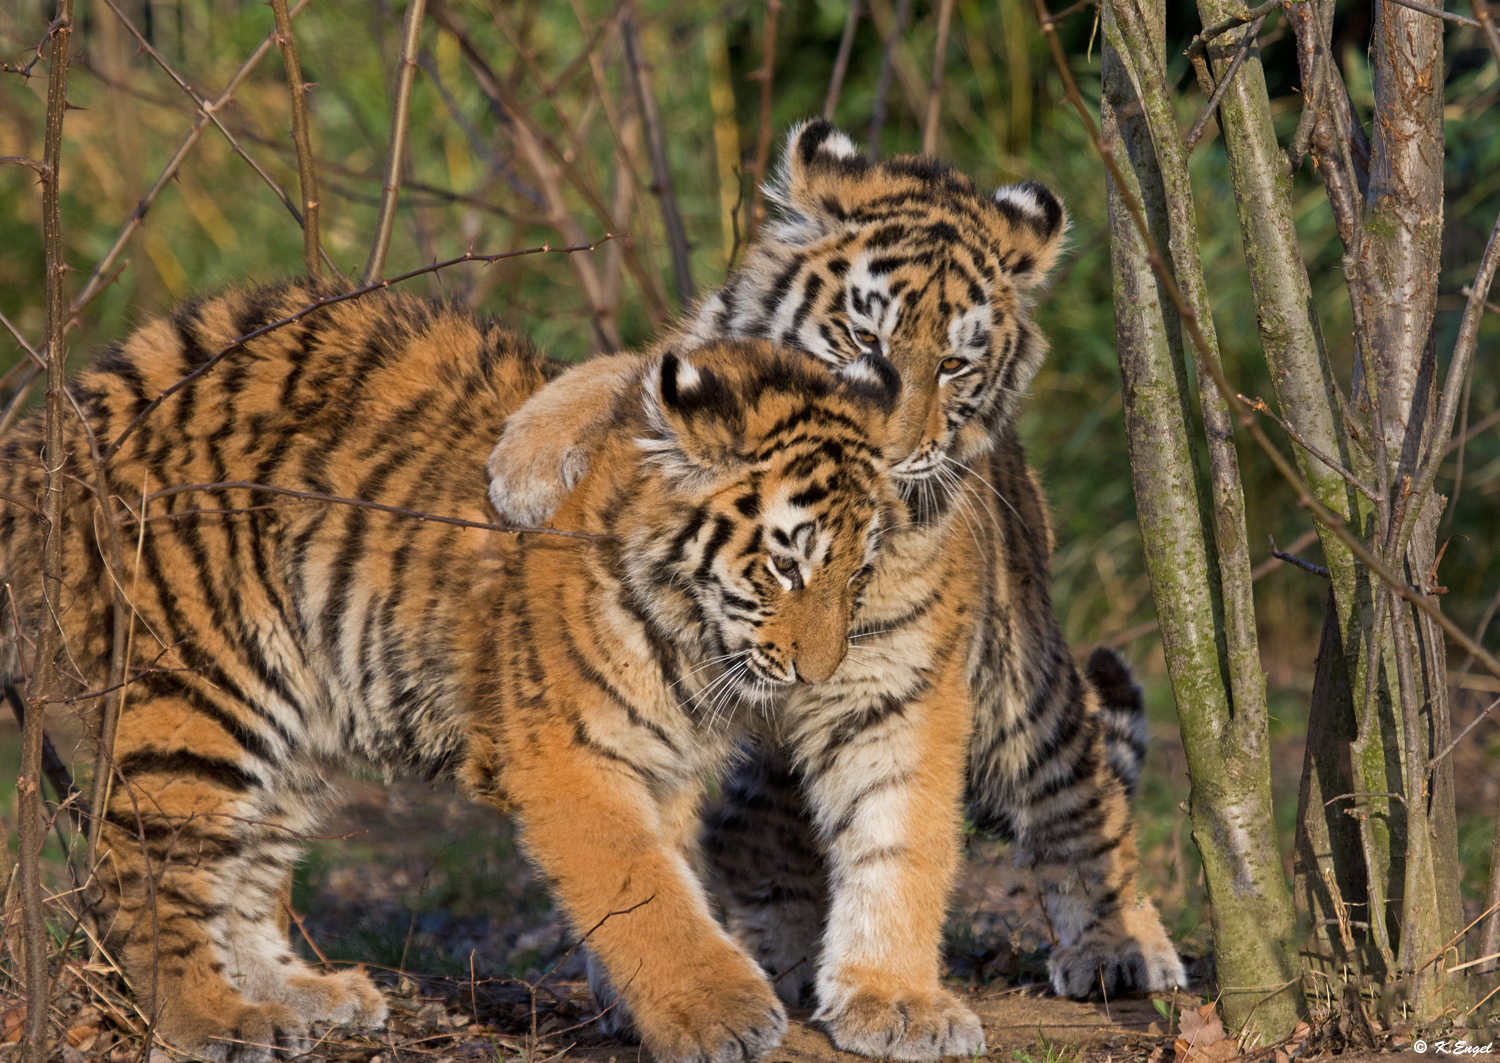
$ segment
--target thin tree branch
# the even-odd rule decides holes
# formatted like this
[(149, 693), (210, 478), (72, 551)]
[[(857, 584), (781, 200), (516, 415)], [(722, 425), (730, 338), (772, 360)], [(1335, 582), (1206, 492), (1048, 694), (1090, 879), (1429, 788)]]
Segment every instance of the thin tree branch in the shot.
[(1329, 455), (1311, 444), (1289, 423), (1272, 412), (1262, 398), (1252, 400), (1240, 393), (1239, 399), (1250, 409), (1260, 413), (1272, 420), (1295, 442), (1311, 455), (1344, 478), (1349, 484), (1373, 502), (1378, 501), (1378, 496), (1374, 490), (1367, 486), (1354, 474), (1343, 467)]
[(847, 72), (860, 13), (860, 0), (851, 0), (849, 10), (832, 74), (822, 113), (825, 120), (832, 122)]
[(1270, 541), (1271, 545), (1270, 553), (1272, 557), (1295, 566), (1313, 574), (1326, 578), (1330, 578), (1329, 568), (1298, 558), (1294, 553), (1282, 551), (1277, 548), (1273, 536)]
[[(42, 213), (45, 260), (47, 388), (43, 454), (45, 495), (42, 504), (45, 527), (41, 570), (43, 602), (41, 628), (34, 667), (26, 691), (26, 701), (33, 702), (49, 693), (57, 674), (56, 657), (61, 640), (58, 596), (63, 584), (63, 529), (64, 487), (58, 480), (65, 458), (63, 431), (64, 407), (63, 382), (66, 364), (64, 275), (66, 271), (60, 217), (60, 163), (65, 112), (69, 46), (73, 24), (73, 0), (58, 0), (57, 15), (49, 32), (51, 42), (43, 160), (47, 170), (42, 181)], [(22, 1045), (29, 1063), (42, 1063), (47, 1058), (48, 998), (49, 993), (47, 943), (40, 883), (41, 816), (40, 782), (45, 712), (28, 713), (22, 732), (22, 757), (17, 782), (17, 811), (19, 831), (19, 890), (22, 910), (27, 1010)]]
[(19, 156), (0, 156), (0, 165), (16, 165), (26, 167), (35, 171), (40, 176), (44, 178), (47, 174), (47, 169), (44, 163), (27, 157)]
[[(1199, 56), (1211, 40), (1224, 33), (1244, 25), (1261, 20), (1277, 9), (1288, 7), (1293, 3), (1306, 2), (1308, 0), (1266, 0), (1268, 1), (1244, 12), (1235, 14), (1205, 29), (1195, 37), (1184, 54), (1191, 60)], [(1072, 7), (1064, 12), (1052, 17), (1054, 22), (1072, 12)]]
[(897, 8), (895, 23), (883, 43), (881, 63), (871, 107), (871, 121), (868, 134), (867, 155), (872, 162), (878, 160), (880, 153), (879, 140), (885, 120), (887, 99), (893, 72), (895, 47), (909, 20), (912, 0), (899, 0)]
[(1440, 751), (1433, 756), (1427, 763), (1426, 771), (1429, 775), (1439, 762), (1453, 751), (1480, 723), (1491, 715), (1500, 705), (1500, 698), (1497, 698), (1487, 706), (1456, 736)]
[(931, 156), (936, 153), (939, 115), (943, 90), (947, 46), (953, 5), (953, 0), (940, 0), (934, 54), (933, 74), (922, 132), (922, 153)]
[(1261, 16), (1248, 29), (1228, 68), (1213, 91), (1204, 109), (1192, 127), (1185, 141), (1186, 150), (1191, 153), (1201, 138), (1208, 121), (1214, 114), (1236, 75), (1241, 68), (1255, 43), (1266, 16)]
[(251, 340), (288, 325), (329, 306), (361, 297), (413, 278), (466, 262), (492, 262), (534, 254), (590, 252), (601, 244), (624, 234), (608, 233), (593, 243), (559, 248), (546, 246), (487, 255), (477, 255), (471, 252), (417, 269), (346, 292), (321, 298), (292, 314), (239, 337), (210, 357), (199, 367), (156, 395), (126, 427), (104, 452), (105, 461), (112, 458), (141, 422), (164, 401), (198, 377), (209, 371), (225, 358)]
[(393, 231), (404, 162), (406, 137), (410, 110), (410, 98), (416, 70), (422, 20), (425, 12), (426, 0), (408, 0), (403, 30), (403, 39), (393, 97), (391, 123), (383, 189), (372, 248), (359, 283), (367, 285), (379, 280), (383, 271)]
[(1438, 18), (1457, 24), (1476, 28), (1481, 26), (1481, 21), (1460, 15), (1414, 0), (1389, 0), (1398, 5)]
[(760, 109), (756, 152), (752, 172), (752, 194), (747, 226), (748, 232), (747, 240), (753, 240), (765, 218), (764, 197), (764, 182), (767, 172), (772, 135), (772, 118), (773, 84), (776, 50), (776, 32), (781, 5), (780, 0), (767, 0), (762, 33), (762, 66), (753, 76), (760, 81)]
[(33, 364), (29, 368), (25, 377), (17, 387), (6, 407), (0, 413), (0, 435), (3, 435), (18, 415), (23, 405), (29, 396), (36, 380), (41, 373), (40, 368)]
[(316, 172), (306, 102), (306, 97), (310, 87), (303, 79), (286, 0), (270, 0), (275, 22), (277, 39), (283, 58), (287, 78), (303, 212), (304, 248), (304, 266), (308, 275), (315, 279), (320, 278), (319, 206)]
[(694, 302), (696, 295), (691, 273), (688, 244), (677, 202), (667, 154), (661, 121), (632, 13), (627, 12), (621, 19), (625, 59), (630, 79), (646, 130), (653, 173), (653, 191), (658, 198), (671, 256), (680, 308), (686, 310)]
[[(215, 113), (227, 105), (240, 85), (275, 43), (277, 35), (273, 30), (240, 66), (216, 99), (200, 107), (197, 119), (157, 180), (139, 201), (109, 250), (99, 261), (86, 283), (72, 302), (70, 309), (75, 318), (107, 284), (106, 275), (133, 234), (142, 224), (148, 210), (162, 191), (173, 178)], [(289, 12), (289, 18), (295, 19), (312, 0), (300, 0)]]
[[(103, 0), (134, 38), (142, 50), (151, 57), (194, 102), (200, 113), (205, 114), (227, 140), (233, 150), (253, 169), (278, 197), (300, 226), (306, 225), (301, 211), (282, 187), (245, 150), (231, 131), (226, 127), (213, 108), (173, 69), (113, 0)], [(322, 255), (324, 263), (336, 271), (336, 267), (323, 251)]]
[[(593, 542), (614, 539), (612, 535), (568, 531), (547, 527), (526, 527), (491, 523), (438, 515), (361, 499), (293, 489), (249, 481), (228, 481), (163, 488), (146, 495), (147, 502), (186, 492), (217, 491), (238, 489), (284, 496), (316, 503), (329, 503), (367, 509), (426, 522), (504, 533), (547, 535)], [(134, 523), (138, 519), (128, 515), (122, 524)]]

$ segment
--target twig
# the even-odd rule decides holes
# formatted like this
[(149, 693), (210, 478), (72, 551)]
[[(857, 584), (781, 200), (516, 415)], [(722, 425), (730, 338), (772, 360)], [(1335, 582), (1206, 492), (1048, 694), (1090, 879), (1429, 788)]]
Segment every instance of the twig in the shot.
[[(1476, 17), (1474, 21), (1483, 31), (1486, 42), (1497, 62), (1500, 63), (1500, 34), (1495, 25), (1489, 10), (1487, 0), (1471, 0), (1471, 5)], [(1443, 13), (1446, 18), (1448, 13)]]
[[(146, 496), (147, 502), (186, 492), (233, 490), (237, 489), (285, 496), (311, 502), (338, 504), (373, 510), (416, 520), (460, 527), (516, 534), (533, 534), (548, 535), (594, 542), (614, 539), (613, 535), (569, 531), (546, 527), (528, 527), (499, 524), (438, 515), (416, 510), (361, 499), (293, 489), (250, 481), (225, 481), (211, 483), (175, 486), (158, 490)], [(136, 523), (138, 518), (128, 517), (121, 524)]]
[[(143, 34), (113, 0), (102, 0), (106, 4), (136, 40), (141, 50), (150, 56), (194, 102), (199, 112), (207, 116), (226, 139), (234, 151), (253, 169), (278, 197), (300, 226), (306, 225), (301, 211), (282, 187), (248, 154), (235, 136), (225, 125), (209, 102), (203, 99), (166, 61)], [(322, 254), (323, 262), (337, 271), (325, 250)]]
[(153, 398), (110, 445), (104, 453), (105, 460), (112, 458), (146, 416), (165, 400), (195, 379), (210, 370), (226, 357), (254, 338), (286, 326), (328, 306), (361, 297), (413, 278), (466, 262), (493, 262), (527, 255), (553, 253), (569, 254), (592, 251), (601, 244), (624, 234), (608, 233), (593, 243), (559, 248), (544, 246), (489, 255), (477, 255), (472, 252), (410, 271), (395, 277), (369, 284), (345, 293), (323, 297), (290, 315), (261, 327), (236, 339), (209, 358), (204, 363)]
[(1208, 121), (1215, 113), (1224, 95), (1246, 59), (1267, 16), (1262, 15), (1248, 29), (1229, 66), (1214, 89), (1204, 109), (1192, 127), (1185, 141), (1186, 150), (1191, 153), (1201, 138)]
[(652, 190), (658, 198), (669, 245), (680, 308), (686, 310), (696, 299), (695, 287), (692, 279), (687, 240), (677, 203), (657, 103), (649, 81), (649, 72), (642, 55), (638, 34), (631, 13), (626, 13), (621, 19), (625, 60), (634, 92), (646, 129), (653, 174)]
[(1481, 21), (1464, 16), (1422, 3), (1417, 0), (1391, 0), (1389, 1), (1410, 9), (1457, 24), (1477, 28), (1481, 26)]
[(28, 369), (25, 377), (17, 387), (7, 406), (0, 413), (0, 436), (6, 431), (19, 413), (30, 393), (35, 381), (42, 371), (33, 363)]
[(932, 82), (928, 96), (927, 107), (922, 133), (922, 154), (932, 155), (936, 153), (939, 112), (944, 85), (945, 63), (953, 0), (941, 0), (938, 13)]
[(277, 895), (289, 917), (297, 927), (303, 938), (327, 972), (334, 972), (334, 966), (314, 941), (307, 930), (303, 919), (294, 909), (291, 904), (290, 897), (282, 891), (278, 891)]
[(1241, 393), (1238, 398), (1250, 409), (1260, 413), (1273, 421), (1296, 443), (1316, 459), (1339, 474), (1353, 487), (1373, 502), (1379, 502), (1377, 494), (1356, 476), (1318, 448), (1309, 443), (1292, 425), (1272, 412), (1262, 398), (1252, 400)]
[[(1309, 2), (1309, 0), (1266, 0), (1268, 1), (1244, 12), (1232, 15), (1200, 32), (1193, 40), (1184, 54), (1191, 60), (1202, 54), (1209, 41), (1226, 32), (1255, 21), (1262, 20), (1276, 9), (1285, 7), (1292, 3)], [(1073, 7), (1051, 19), (1055, 21), (1072, 12)]]
[(886, 104), (893, 72), (895, 47), (898, 39), (904, 31), (910, 16), (911, 0), (899, 0), (895, 22), (883, 43), (882, 56), (873, 100), (871, 106), (871, 121), (868, 134), (867, 155), (872, 162), (878, 160), (880, 154), (879, 141), (886, 114)]
[(1330, 578), (1329, 568), (1306, 561), (1289, 552), (1283, 552), (1276, 547), (1274, 537), (1270, 537), (1271, 549), (1271, 556), (1285, 562), (1326, 579)]
[(1429, 775), (1441, 760), (1450, 754), (1482, 721), (1490, 716), (1500, 705), (1500, 698), (1496, 698), (1485, 708), (1446, 746), (1428, 761), (1426, 771)]
[(832, 74), (822, 113), (825, 120), (832, 122), (848, 67), (860, 13), (860, 0), (851, 0), (849, 10)]
[(27, 167), (37, 172), (39, 176), (45, 177), (47, 173), (46, 165), (40, 161), (21, 156), (0, 156), (0, 165), (17, 165)]
[[(43, 453), (45, 494), (42, 505), (46, 529), (41, 568), (43, 602), (42, 623), (37, 654), (25, 695), (32, 702), (48, 693), (58, 674), (56, 658), (61, 638), (58, 596), (63, 585), (62, 530), (64, 487), (58, 480), (65, 458), (63, 431), (64, 407), (63, 382), (66, 362), (64, 273), (68, 269), (64, 258), (60, 214), (60, 162), (65, 112), (69, 46), (73, 24), (73, 0), (58, 0), (57, 15), (48, 31), (51, 40), (43, 160), (47, 171), (42, 180), (42, 215), (45, 256), (47, 387)], [(19, 832), (19, 890), (22, 910), (27, 1010), (23, 1048), (30, 1063), (42, 1063), (47, 1058), (48, 994), (47, 940), (40, 887), (40, 770), (45, 712), (28, 713), (22, 732), (22, 757), (17, 782), (17, 813)]]
[(762, 66), (753, 76), (760, 81), (760, 107), (756, 154), (752, 171), (752, 194), (747, 226), (749, 240), (753, 240), (765, 216), (763, 183), (767, 172), (772, 134), (773, 81), (776, 51), (776, 32), (781, 5), (780, 0), (767, 0), (762, 33)]
[[(202, 105), (195, 120), (160, 175), (136, 204), (114, 241), (69, 307), (76, 317), (108, 283), (106, 275), (126, 245), (145, 219), (145, 213), (175, 175), (214, 114), (227, 106), (237, 89), (276, 42), (276, 32), (272, 31), (240, 66), (213, 102)], [(287, 15), (295, 19), (312, 0), (299, 0)]]
[(304, 264), (307, 274), (315, 279), (321, 276), (319, 230), (319, 203), (316, 174), (306, 102), (306, 95), (310, 88), (303, 80), (286, 0), (270, 0), (275, 22), (277, 40), (283, 57), (291, 106), (293, 133), (298, 165), (299, 183), (303, 209), (304, 251)]
[[(1147, 260), (1166, 294), (1176, 305), (1196, 351), (1237, 420), (1267, 456), (1282, 477), (1297, 492), (1299, 504), (1307, 508), (1318, 522), (1329, 529), (1372, 574), (1430, 618), (1458, 644), (1471, 652), (1493, 674), (1500, 677), (1500, 662), (1446, 616), (1426, 593), (1407, 584), (1350, 531), (1341, 517), (1325, 508), (1267, 436), (1234, 391), (1217, 360), (1212, 357), (1195, 311), (1188, 303), (1159, 250), (1139, 201), (1132, 193), (1110, 150), (1104, 145), (1095, 122), (1081, 96), (1057, 36), (1055, 23), (1047, 12), (1045, 0), (1033, 0), (1042, 32), (1047, 38), (1068, 99), (1078, 115), (1095, 150), (1122, 194), (1122, 199), (1147, 250)], [(1486, 287), (1489, 279), (1482, 267)]]
[(383, 190), (372, 246), (360, 283), (369, 284), (379, 279), (383, 271), (393, 231), (404, 163), (405, 145), (410, 109), (410, 98), (416, 70), (421, 27), (427, 0), (408, 0), (403, 31), (403, 39), (393, 97), (392, 112)]
[(61, 19), (53, 19), (34, 49), (34, 57), (23, 67), (11, 67), (8, 63), (3, 66), (4, 71), (18, 73), (24, 78), (29, 80), (33, 68), (42, 58), (45, 47), (62, 25)]

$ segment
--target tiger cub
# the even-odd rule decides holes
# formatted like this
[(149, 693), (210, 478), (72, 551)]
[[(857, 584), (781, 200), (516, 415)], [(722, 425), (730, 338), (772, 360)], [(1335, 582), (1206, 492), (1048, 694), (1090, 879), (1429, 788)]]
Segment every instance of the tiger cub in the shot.
[[(524, 341), (453, 308), (382, 293), (335, 305), (254, 339), (140, 420), (107, 468), (106, 495), (133, 546), (122, 581), (131, 599), (128, 668), (99, 857), (89, 887), (98, 932), (167, 1042), (216, 1059), (259, 1060), (300, 1050), (312, 1022), (379, 1023), (387, 1007), (363, 971), (317, 974), (288, 951), (280, 890), (304, 838), (336, 795), (329, 765), (458, 780), (477, 798), (516, 813), (527, 848), (592, 948), (658, 1060), (753, 1062), (779, 1043), (786, 1015), (764, 974), (720, 926), (689, 861), (704, 779), (722, 770), (749, 721), (791, 689), (814, 690), (845, 661), (852, 618), (899, 507), (881, 454), (900, 384), (888, 363), (862, 358), (835, 374), (760, 340), (713, 341), (633, 361), (589, 473), (553, 517), (559, 535), (496, 531), (484, 462), (512, 411), (545, 388), (542, 357)], [(903, 727), (896, 750), (862, 738), (863, 756), (919, 761), (900, 798), (927, 815), (908, 838), (911, 883), (929, 906), (914, 915), (902, 894), (872, 895), (866, 915), (880, 942), (846, 976), (936, 984), (935, 933), (956, 848), (967, 717), (941, 706)], [(71, 383), (88, 425), (101, 444), (121, 437), (150, 400), (239, 337), (302, 308), (330, 290), (296, 283), (219, 295), (147, 324)], [(67, 426), (63, 684), (73, 691), (105, 687), (114, 628), (112, 586), (81, 426)], [(0, 576), (22, 625), (5, 633), (0, 682), (21, 685), (41, 620), (40, 417), (32, 417), (0, 447)], [(845, 815), (846, 796), (833, 794), (830, 816)]]
[[(1016, 859), (1034, 868), (1057, 941), (1048, 959), (1052, 986), (1062, 996), (1160, 989), (1186, 984), (1183, 966), (1151, 903), (1137, 897), (1135, 837), (1128, 804), (1144, 754), (1144, 713), (1138, 690), (1118, 657), (1099, 650), (1080, 676), (1054, 615), (1049, 594), (1052, 533), (1042, 492), (1027, 464), (1013, 425), (1018, 402), (1043, 359), (1047, 344), (1028, 317), (1032, 295), (1058, 257), (1066, 229), (1065, 211), (1050, 190), (1031, 182), (984, 194), (969, 178), (930, 158), (902, 155), (871, 164), (846, 135), (819, 119), (794, 128), (768, 198), (781, 209), (736, 272), (663, 342), (673, 344), (733, 336), (766, 338), (833, 369), (876, 353), (893, 361), (904, 380), (896, 437), (887, 449), (907, 510), (906, 524), (887, 538), (846, 668), (808, 698), (844, 702), (876, 734), (916, 704), (908, 655), (939, 612), (963, 617), (964, 693), (973, 717), (966, 795), (977, 826), (1017, 842)], [(866, 809), (882, 809), (899, 768), (877, 764), (851, 785), (848, 813), (830, 818), (820, 807), (826, 763), (795, 747), (785, 732), (763, 737), (706, 825), (704, 842), (731, 924), (790, 1004), (814, 989), (822, 1015), (837, 1014), (843, 991), (820, 972), (841, 946), (843, 890), (877, 871), (847, 866), (845, 833)], [(623, 363), (603, 361), (585, 365), (569, 379), (570, 403), (535, 422), (524, 407), (492, 463), (493, 501), (509, 520), (543, 521), (588, 467), (596, 433), (609, 422)], [(909, 573), (907, 557), (975, 558), (938, 583)], [(859, 1050), (870, 1041), (839, 1035), (836, 1042)]]

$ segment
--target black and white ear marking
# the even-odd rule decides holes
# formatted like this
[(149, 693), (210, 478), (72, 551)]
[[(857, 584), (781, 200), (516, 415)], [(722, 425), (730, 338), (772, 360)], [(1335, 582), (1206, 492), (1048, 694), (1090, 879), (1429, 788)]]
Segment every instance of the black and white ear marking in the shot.
[(836, 128), (825, 119), (817, 118), (795, 125), (788, 135), (786, 154), (783, 159), (783, 170), (790, 172), (795, 161), (808, 168), (827, 162), (858, 165), (862, 169), (865, 163), (864, 155), (849, 136)]
[(845, 383), (846, 387), (860, 397), (872, 401), (888, 414), (897, 407), (902, 387), (902, 380), (899, 372), (889, 360), (878, 354), (868, 353), (837, 368), (837, 374)]
[(1043, 185), (1033, 180), (1024, 183), (1002, 187), (995, 192), (993, 199), (1000, 212), (1014, 225), (1030, 227), (1042, 240), (1050, 240), (1060, 232), (1064, 223), (1064, 214), (1062, 205), (1056, 195)]
[(659, 389), (663, 405), (668, 409), (681, 410), (688, 393), (695, 389), (702, 383), (702, 378), (695, 366), (689, 361), (670, 352), (664, 356), (660, 371)]

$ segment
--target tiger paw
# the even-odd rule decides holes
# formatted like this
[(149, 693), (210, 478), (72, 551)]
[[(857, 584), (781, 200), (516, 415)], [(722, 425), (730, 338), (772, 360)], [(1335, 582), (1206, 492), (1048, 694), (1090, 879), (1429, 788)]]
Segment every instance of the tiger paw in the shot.
[(1058, 995), (1082, 999), (1101, 994), (1107, 998), (1135, 992), (1157, 992), (1188, 985), (1185, 969), (1153, 906), (1147, 901), (1138, 906), (1120, 911), (1118, 920), (1103, 922), (1074, 943), (1054, 949), (1047, 963), (1053, 991)]
[(380, 1026), (389, 1013), (384, 998), (363, 970), (358, 968), (326, 975), (312, 973), (287, 979), (287, 1001), (309, 1022), (323, 1022), (364, 1027)]
[(871, 1057), (907, 1061), (936, 1061), (949, 1056), (971, 1057), (984, 1051), (984, 1034), (978, 1017), (968, 1008), (943, 989), (934, 989), (929, 995), (905, 994), (888, 997), (868, 990), (858, 990), (820, 1008), (814, 1019), (821, 1021), (836, 1047)]
[(266, 1063), (271, 1060), (288, 1059), (305, 1053), (310, 1047), (307, 1024), (295, 1009), (285, 1004), (262, 1004), (241, 1007), (226, 1018), (214, 1017), (202, 1012), (185, 1013), (179, 1008), (163, 1014), (160, 1026), (162, 1036), (170, 1045), (198, 1057), (228, 1063)]
[(641, 1002), (637, 1022), (643, 1040), (659, 1063), (756, 1063), (779, 1044), (787, 1028), (786, 1012), (768, 984), (757, 972), (747, 971), (744, 977), (696, 977), (677, 994)]

